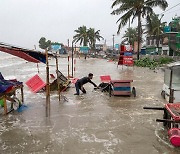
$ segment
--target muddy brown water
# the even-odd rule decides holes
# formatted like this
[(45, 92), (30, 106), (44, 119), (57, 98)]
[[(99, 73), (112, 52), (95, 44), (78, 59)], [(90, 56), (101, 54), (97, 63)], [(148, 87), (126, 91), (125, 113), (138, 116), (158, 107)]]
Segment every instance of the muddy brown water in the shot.
[[(33, 94), (24, 83), (25, 103), (28, 107), (26, 111), (20, 112), (14, 111), (6, 116), (0, 115), (0, 153), (3, 154), (15, 153), (19, 154), (23, 153), (44, 154), (42, 153), (57, 154), (132, 154), (145, 154), (143, 153), (157, 154), (161, 153), (172, 154), (180, 153), (180, 149), (172, 146), (169, 142), (167, 132), (160, 123), (155, 122), (155, 118), (162, 118), (163, 111), (143, 110), (143, 106), (158, 106), (162, 107), (165, 102), (160, 95), (163, 82), (163, 72), (160, 70), (153, 71), (146, 68), (128, 67), (117, 67), (116, 63), (101, 59), (88, 58), (86, 59), (76, 59), (76, 68), (75, 77), (79, 78), (85, 76), (91, 71), (94, 75), (93, 81), (97, 84), (101, 83), (99, 75), (110, 75), (112, 79), (133, 79), (132, 86), (136, 87), (137, 97), (111, 97), (106, 93), (93, 89), (93, 85), (89, 84), (84, 85), (88, 93), (78, 96), (74, 96), (75, 90), (73, 83), (67, 91), (62, 94), (60, 103), (56, 92), (51, 93), (51, 102), (50, 117), (45, 117), (45, 103), (46, 97), (44, 93)], [(1, 55), (0, 66), (0, 70), (6, 78), (16, 78), (20, 81), (26, 82), (31, 77), (37, 73), (37, 69), (36, 64), (26, 62), (18, 58), (2, 54), (8, 63), (4, 63)], [(59, 58), (59, 63), (60, 71), (67, 75), (67, 58)], [(39, 64), (40, 76), (45, 82), (45, 65)], [(55, 66), (50, 66), (50, 73), (55, 74)], [(55, 61), (50, 59), (50, 65), (54, 65)]]

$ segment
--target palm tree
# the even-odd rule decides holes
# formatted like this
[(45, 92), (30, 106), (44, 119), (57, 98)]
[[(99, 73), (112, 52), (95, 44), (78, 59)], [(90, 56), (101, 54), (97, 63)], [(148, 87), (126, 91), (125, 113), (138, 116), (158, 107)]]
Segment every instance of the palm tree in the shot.
[(117, 6), (119, 8), (114, 9), (111, 14), (114, 15), (118, 15), (123, 14), (117, 21), (117, 23), (119, 23), (118, 29), (118, 33), (119, 33), (121, 28), (126, 25), (128, 21), (132, 18), (131, 22), (133, 22), (136, 17), (138, 18), (138, 44), (137, 59), (139, 59), (140, 42), (141, 38), (141, 19), (148, 16), (149, 15), (153, 14), (153, 7), (158, 6), (164, 10), (168, 7), (168, 4), (166, 0), (114, 0), (114, 1), (111, 7), (113, 8)]
[(45, 49), (49, 50), (51, 47), (51, 41), (49, 40), (47, 40), (47, 42), (45, 37), (41, 37), (39, 41), (39, 46), (41, 49)]
[(80, 27), (76, 30), (75, 31), (77, 34), (73, 37), (73, 41), (75, 42), (79, 42), (80, 40), (80, 45), (84, 44), (83, 45), (83, 46), (87, 46), (88, 44), (88, 31), (86, 26), (82, 26)]
[(125, 33), (122, 38), (124, 38), (121, 43), (123, 43), (121, 44), (127, 43), (133, 46), (134, 46), (134, 42), (137, 41), (138, 37), (137, 36), (137, 28), (130, 28), (132, 27), (128, 28), (127, 29), (125, 32)]
[(162, 20), (163, 15), (162, 15), (159, 20), (159, 15), (154, 13), (150, 16), (147, 16), (147, 20), (146, 29), (147, 29), (146, 33), (151, 36), (153, 36), (151, 35), (155, 36), (157, 41), (156, 40), (156, 45), (159, 50), (159, 45), (160, 35), (164, 34), (163, 33), (163, 29), (166, 23), (167, 22), (161, 22), (161, 18)]
[(99, 41), (104, 38), (100, 35), (100, 30), (95, 31), (95, 29), (93, 28), (89, 28), (88, 31), (89, 44), (92, 49), (95, 49), (95, 45), (97, 39)]

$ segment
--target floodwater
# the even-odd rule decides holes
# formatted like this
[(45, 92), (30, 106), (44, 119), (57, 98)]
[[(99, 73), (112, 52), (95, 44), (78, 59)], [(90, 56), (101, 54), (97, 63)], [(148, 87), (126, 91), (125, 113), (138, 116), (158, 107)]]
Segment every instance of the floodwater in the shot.
[[(173, 154), (180, 153), (180, 149), (172, 146), (169, 142), (167, 132), (160, 123), (155, 122), (155, 118), (162, 118), (163, 111), (143, 110), (143, 106), (158, 106), (162, 107), (165, 102), (160, 95), (163, 82), (163, 72), (160, 70), (153, 71), (146, 68), (129, 67), (121, 66), (117, 68), (117, 64), (103, 59), (95, 59), (91, 58), (85, 59), (76, 59), (76, 67), (75, 77), (79, 78), (85, 76), (91, 71), (94, 75), (93, 81), (98, 85), (100, 82), (100, 75), (110, 75), (112, 79), (133, 79), (132, 86), (136, 87), (137, 97), (121, 97), (113, 96), (111, 97), (106, 93), (93, 89), (93, 85), (87, 83), (85, 86), (87, 93), (79, 96), (74, 96), (75, 90), (73, 83), (67, 91), (62, 94), (60, 103), (58, 100), (58, 96), (56, 92), (51, 93), (51, 102), (50, 117), (45, 117), (45, 105), (46, 97), (45, 93), (39, 93), (35, 94), (31, 92), (25, 84), (28, 79), (38, 73), (37, 64), (29, 63), (16, 57), (14, 57), (0, 52), (0, 70), (6, 79), (15, 78), (20, 81), (24, 81), (24, 91), (25, 103), (28, 107), (25, 111), (21, 112), (14, 111), (6, 115), (0, 115), (0, 154), (19, 154), (24, 153), (41, 154), (45, 153), (54, 154), (142, 154), (146, 153), (151, 154)], [(59, 58), (59, 70), (67, 76), (67, 58)], [(45, 64), (39, 64), (39, 75), (45, 82)], [(55, 74), (55, 60), (50, 60), (50, 73)]]

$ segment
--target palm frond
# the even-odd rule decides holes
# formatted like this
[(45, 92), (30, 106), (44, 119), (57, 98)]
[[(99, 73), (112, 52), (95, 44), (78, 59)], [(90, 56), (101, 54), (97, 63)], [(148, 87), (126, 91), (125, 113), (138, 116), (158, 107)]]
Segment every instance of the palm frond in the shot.
[(145, 3), (147, 6), (154, 7), (158, 6), (159, 7), (163, 10), (165, 10), (168, 6), (168, 4), (166, 0), (147, 0)]

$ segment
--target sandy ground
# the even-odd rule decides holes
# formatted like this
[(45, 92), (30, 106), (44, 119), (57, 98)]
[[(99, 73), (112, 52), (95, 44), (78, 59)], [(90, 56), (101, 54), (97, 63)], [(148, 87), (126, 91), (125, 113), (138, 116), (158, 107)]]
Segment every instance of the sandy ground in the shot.
[[(51, 104), (50, 117), (45, 117), (45, 93), (33, 94), (24, 83), (25, 99), (25, 103), (28, 107), (26, 111), (20, 112), (14, 111), (6, 116), (0, 115), (0, 154), (13, 153), (26, 153), (41, 154), (45, 153), (70, 154), (115, 154), (119, 153), (128, 154), (142, 154), (146, 153), (153, 154), (173, 154), (180, 153), (180, 149), (172, 146), (169, 142), (167, 132), (160, 123), (155, 122), (155, 118), (162, 118), (163, 111), (143, 110), (143, 106), (158, 106), (162, 107), (166, 102), (162, 99), (160, 95), (163, 83), (163, 72), (160, 70), (153, 71), (146, 68), (128, 67), (117, 66), (114, 62), (107, 62), (107, 60), (90, 58), (88, 59), (77, 59), (75, 77), (80, 78), (87, 75), (91, 71), (94, 75), (93, 81), (98, 85), (100, 82), (100, 75), (110, 75), (112, 79), (133, 79), (132, 86), (136, 87), (137, 97), (121, 97), (113, 96), (111, 97), (106, 93), (93, 89), (93, 85), (87, 83), (85, 86), (87, 93), (79, 96), (74, 96), (75, 90), (73, 83), (67, 91), (62, 94), (60, 103), (58, 100), (58, 96), (56, 92), (51, 93)], [(3, 75), (8, 78), (15, 77), (19, 80), (24, 82), (37, 73), (36, 64), (28, 63), (22, 60), (15, 58), (7, 57), (9, 61), (7, 65), (0, 61), (0, 69)], [(67, 75), (67, 58), (59, 58), (59, 63), (60, 71)], [(39, 66), (40, 71), (39, 76), (45, 80), (45, 65), (41, 64)], [(50, 72), (55, 74), (55, 66), (51, 66)], [(50, 64), (54, 65), (55, 61), (51, 59)]]

